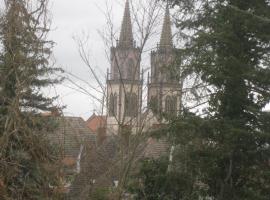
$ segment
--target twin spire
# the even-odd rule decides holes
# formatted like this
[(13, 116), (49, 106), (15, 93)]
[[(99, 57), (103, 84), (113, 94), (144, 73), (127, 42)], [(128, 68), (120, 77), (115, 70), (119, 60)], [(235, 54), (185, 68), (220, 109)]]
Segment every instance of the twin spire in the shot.
[[(134, 47), (134, 42), (132, 30), (131, 17), (130, 11), (129, 0), (126, 0), (125, 9), (122, 25), (121, 30), (119, 42), (119, 46), (124, 47), (129, 47), (127, 48)], [(171, 27), (171, 22), (169, 8), (167, 5), (163, 25), (162, 32), (160, 42), (160, 48), (173, 48), (172, 32)]]

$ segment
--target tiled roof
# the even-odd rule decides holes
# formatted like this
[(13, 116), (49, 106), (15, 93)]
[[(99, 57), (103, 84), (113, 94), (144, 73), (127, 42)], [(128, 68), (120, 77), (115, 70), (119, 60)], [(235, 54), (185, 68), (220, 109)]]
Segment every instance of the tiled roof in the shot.
[(80, 151), (81, 145), (82, 145), (86, 142), (91, 142), (94, 146), (96, 141), (96, 136), (92, 133), (86, 125), (85, 121), (81, 118), (77, 117), (55, 117), (56, 127), (57, 127), (49, 136), (52, 142), (59, 144), (60, 144), (64, 152), (65, 157), (72, 157), (77, 158), (78, 155)]
[[(86, 153), (87, 148), (96, 148), (96, 135), (91, 132), (86, 123), (82, 118), (76, 117), (51, 117), (55, 123), (56, 128), (52, 133), (50, 130), (48, 136), (52, 143), (58, 145), (62, 148), (63, 154), (62, 165), (63, 163), (64, 171), (66, 176), (78, 177), (78, 172), (86, 169), (82, 169), (83, 165), (83, 157)], [(79, 192), (81, 187), (83, 189), (82, 180), (77, 178), (76, 182), (72, 182), (71, 187), (65, 188), (68, 193), (66, 199), (70, 199), (70, 196), (74, 193)], [(79, 162), (79, 167), (77, 166)]]
[(144, 156), (148, 158), (152, 158), (156, 159), (160, 157), (160, 156), (167, 155), (165, 154), (169, 152), (169, 144), (165, 139), (161, 139), (149, 138), (147, 141), (146, 147), (144, 153), (145, 151)]
[[(69, 195), (69, 199), (76, 200), (85, 200), (90, 198), (85, 196), (85, 194), (89, 194), (88, 192), (95, 186), (104, 187), (108, 187), (112, 185), (114, 179), (118, 174), (118, 166), (116, 161), (117, 159), (119, 142), (118, 142), (116, 137), (107, 137), (99, 147), (93, 148), (91, 146), (87, 146), (84, 154), (82, 160), (82, 170), (80, 174), (75, 178), (73, 186), (72, 184), (71, 190)], [(95, 181), (95, 185), (93, 185), (93, 181)]]
[[(83, 195), (89, 193), (86, 191), (92, 189), (93, 185), (91, 181), (96, 180), (95, 186), (96, 185), (107, 187), (113, 185), (113, 180), (118, 180), (119, 172), (120, 149), (121, 142), (119, 136), (107, 136), (101, 144), (97, 145), (96, 141), (97, 139), (97, 135), (92, 133), (88, 127), (86, 122), (81, 118), (73, 117), (54, 117), (57, 127), (55, 131), (48, 135), (53, 142), (59, 144), (63, 147), (64, 153), (63, 163), (68, 170), (68, 174), (74, 174), (74, 181), (73, 181), (68, 194), (66, 198), (74, 200), (83, 200), (88, 198)], [(141, 144), (136, 155), (136, 161), (140, 160), (143, 156), (148, 157), (157, 158), (164, 153), (166, 153), (169, 145), (163, 140), (158, 140), (151, 138), (147, 140), (146, 144)], [(80, 169), (80, 173), (76, 174), (78, 156), (80, 153), (83, 145), (83, 151), (81, 155)]]
[[(82, 160), (81, 172), (76, 177), (73, 183), (68, 198), (74, 200), (85, 200), (90, 198), (84, 195), (87, 194), (96, 187), (100, 188), (104, 188), (113, 187), (113, 180), (119, 180), (120, 164), (122, 159), (120, 149), (121, 142), (119, 136), (110, 136), (105, 139), (101, 145), (95, 147), (87, 146), (83, 155)], [(161, 141), (154, 139), (150, 139), (147, 141), (147, 145), (142, 144), (137, 148), (136, 152), (136, 156), (134, 157), (133, 164), (131, 171), (136, 171), (136, 164), (134, 164), (144, 157), (158, 158), (161, 155), (165, 154), (168, 150), (168, 146), (165, 141)]]

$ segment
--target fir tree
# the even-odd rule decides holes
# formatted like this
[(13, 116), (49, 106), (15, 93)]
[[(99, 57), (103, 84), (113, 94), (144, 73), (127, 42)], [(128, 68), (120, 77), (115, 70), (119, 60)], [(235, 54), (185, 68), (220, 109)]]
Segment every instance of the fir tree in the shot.
[[(200, 75), (203, 82), (210, 86), (208, 88), (211, 93), (208, 107), (204, 110), (204, 118), (188, 111), (183, 111), (182, 115), (172, 123), (169, 129), (170, 138), (176, 149), (168, 173), (174, 173), (183, 177), (187, 177), (188, 183), (183, 181), (181, 186), (186, 185), (185, 191), (181, 195), (181, 199), (198, 199), (237, 200), (241, 199), (250, 200), (258, 199), (263, 200), (269, 199), (270, 183), (270, 134), (269, 113), (263, 110), (270, 101), (270, 67), (269, 63), (270, 49), (270, 3), (266, 0), (212, 0), (208, 1), (194, 0), (188, 0), (184, 1), (174, 0), (173, 5), (179, 8), (178, 15), (183, 17), (176, 22), (180, 32), (191, 35), (186, 42), (184, 54), (191, 61), (185, 63), (196, 72)], [(153, 183), (145, 180), (144, 189), (148, 185)], [(144, 199), (150, 199), (146, 190)]]
[(57, 186), (59, 178), (57, 172), (58, 156), (56, 150), (50, 146), (46, 134), (46, 129), (50, 128), (48, 121), (39, 116), (39, 112), (51, 110), (53, 99), (44, 97), (41, 92), (41, 89), (51, 84), (57, 83), (59, 81), (49, 78), (55, 70), (60, 70), (49, 67), (49, 59), (51, 52), (52, 42), (45, 39), (48, 32), (46, 11), (47, 0), (30, 1), (22, 0), (6, 0), (4, 13), (1, 19), (0, 39), (2, 48), (0, 54), (0, 144), (1, 148), (0, 157), (0, 199), (51, 199), (54, 192), (50, 186)]

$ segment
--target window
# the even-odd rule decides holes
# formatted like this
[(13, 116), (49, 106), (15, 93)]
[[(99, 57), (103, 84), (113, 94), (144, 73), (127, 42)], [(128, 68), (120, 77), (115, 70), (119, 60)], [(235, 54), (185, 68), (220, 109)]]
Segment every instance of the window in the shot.
[(158, 72), (157, 74), (158, 69), (157, 71), (157, 66), (155, 65), (156, 66), (152, 66), (151, 71), (152, 69), (152, 73), (151, 76), (152, 74), (152, 79), (156, 81), (157, 80)]
[(179, 72), (178, 72), (176, 67), (175, 64), (170, 64), (172, 65), (168, 66), (167, 81), (167, 82), (172, 83), (177, 82), (177, 81), (179, 78)]
[(177, 113), (177, 97), (173, 96), (167, 96), (165, 100), (165, 113), (169, 115), (176, 115)]
[(113, 64), (113, 70), (112, 75), (113, 73), (113, 78), (117, 80), (118, 79), (120, 78), (120, 64), (118, 60), (119, 59), (115, 59), (114, 63)]
[(165, 113), (167, 113), (168, 114), (170, 110), (171, 98), (170, 96), (167, 96), (165, 100)]
[(156, 114), (159, 112), (158, 98), (156, 96), (152, 96), (149, 103), (149, 106), (153, 113)]
[(136, 94), (134, 93), (129, 93), (126, 95), (125, 102), (125, 112), (126, 116), (131, 117), (136, 117), (138, 112), (138, 99)]
[(117, 95), (115, 92), (114, 94), (112, 93), (110, 94), (109, 103), (109, 116), (116, 116), (117, 112)]
[(171, 112), (173, 116), (176, 116), (177, 114), (177, 97), (175, 96), (173, 96), (172, 99)]

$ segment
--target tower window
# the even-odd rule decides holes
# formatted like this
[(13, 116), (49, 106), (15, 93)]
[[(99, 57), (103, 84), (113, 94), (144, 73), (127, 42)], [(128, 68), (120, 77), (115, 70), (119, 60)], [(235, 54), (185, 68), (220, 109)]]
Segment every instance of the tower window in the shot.
[(125, 112), (126, 116), (131, 117), (136, 117), (138, 113), (138, 99), (136, 94), (134, 93), (127, 93), (125, 100)]
[(177, 113), (177, 97), (173, 96), (167, 96), (165, 100), (165, 113), (169, 115), (176, 115)]
[(160, 112), (159, 111), (158, 98), (156, 96), (152, 96), (150, 100), (149, 105), (150, 108), (153, 112), (154, 113), (156, 114)]
[(110, 94), (109, 103), (109, 116), (116, 116), (117, 112), (117, 95), (115, 92), (114, 94), (112, 93)]

